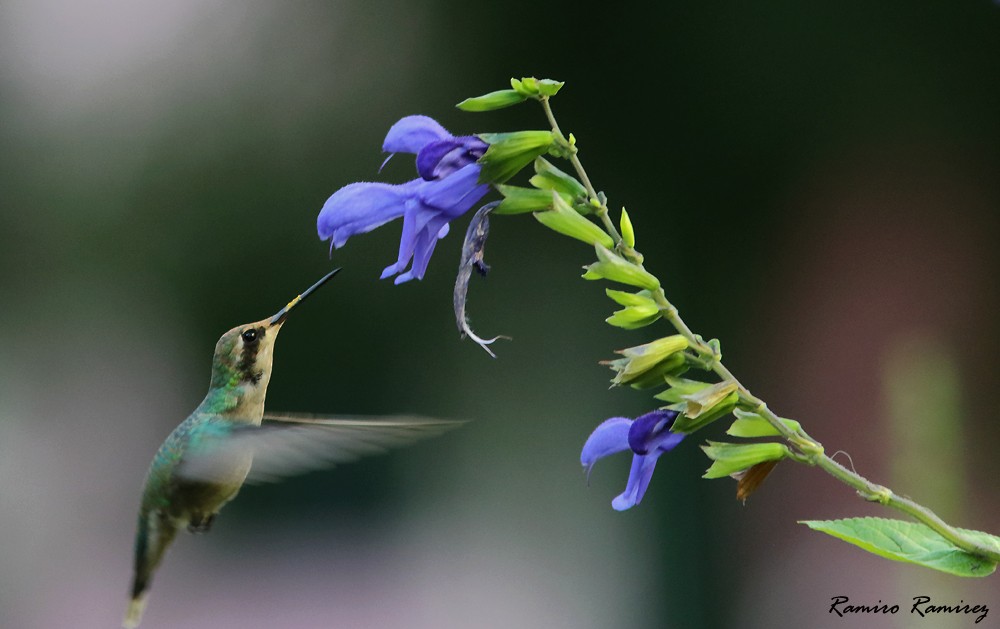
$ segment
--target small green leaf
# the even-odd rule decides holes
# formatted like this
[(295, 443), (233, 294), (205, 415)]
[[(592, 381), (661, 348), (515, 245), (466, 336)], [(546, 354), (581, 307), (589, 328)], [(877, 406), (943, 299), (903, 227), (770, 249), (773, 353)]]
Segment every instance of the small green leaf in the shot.
[(620, 222), (620, 226), (622, 238), (626, 246), (631, 247), (635, 247), (635, 238), (633, 226), (625, 208), (622, 207)]
[(769, 461), (779, 461), (789, 456), (789, 451), (787, 447), (779, 443), (734, 444), (709, 441), (707, 445), (701, 447), (708, 457), (712, 459), (713, 463), (703, 476), (708, 479), (721, 478), (747, 469), (757, 464)]
[[(726, 433), (735, 437), (748, 438), (780, 436), (780, 432), (776, 429), (764, 418), (760, 415), (736, 408), (733, 412), (736, 418)], [(798, 421), (782, 418), (781, 422), (793, 432), (797, 432), (802, 428)]]
[[(958, 576), (969, 577), (984, 577), (996, 571), (997, 563), (961, 550), (924, 524), (883, 518), (862, 517), (827, 521), (799, 521), (815, 530), (823, 532), (859, 547), (869, 552), (892, 560), (912, 563)], [(1000, 538), (980, 531), (955, 529), (981, 544), (1000, 552)]]
[(527, 97), (513, 89), (505, 89), (496, 91), (476, 97), (466, 99), (456, 105), (456, 107), (464, 111), (473, 112), (482, 112), (500, 109), (520, 103), (525, 101)]
[(481, 183), (503, 183), (552, 147), (554, 140), (552, 131), (521, 131), (508, 133), (494, 133), (480, 134), (478, 137), (491, 146), (479, 161), (482, 167), (479, 179)]
[(576, 239), (591, 245), (602, 245), (606, 247), (612, 247), (614, 243), (611, 237), (600, 227), (574, 210), (555, 191), (548, 191), (551, 209), (535, 212), (534, 216), (542, 224), (559, 233)]
[(582, 277), (589, 280), (600, 279), (606, 279), (651, 290), (659, 287), (659, 280), (639, 266), (632, 264), (600, 244), (595, 247), (598, 261), (586, 267), (586, 272)]

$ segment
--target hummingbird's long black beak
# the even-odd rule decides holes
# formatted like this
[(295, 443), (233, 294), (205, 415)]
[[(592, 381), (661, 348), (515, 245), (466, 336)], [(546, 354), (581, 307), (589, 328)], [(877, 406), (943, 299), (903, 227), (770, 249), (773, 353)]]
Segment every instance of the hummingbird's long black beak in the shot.
[(292, 300), (272, 317), (269, 323), (270, 328), (284, 322), (292, 308), (300, 303), (324, 284), (341, 270), (341, 268), (336, 268), (330, 272), (314, 284)]

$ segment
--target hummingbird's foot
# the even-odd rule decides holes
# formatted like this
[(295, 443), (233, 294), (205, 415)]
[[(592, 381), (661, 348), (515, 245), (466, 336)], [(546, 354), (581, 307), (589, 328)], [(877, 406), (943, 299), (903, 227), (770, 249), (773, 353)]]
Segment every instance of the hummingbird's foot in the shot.
[(194, 534), (207, 533), (210, 529), (216, 515), (217, 514), (212, 514), (202, 515), (193, 517), (187, 527), (189, 532)]

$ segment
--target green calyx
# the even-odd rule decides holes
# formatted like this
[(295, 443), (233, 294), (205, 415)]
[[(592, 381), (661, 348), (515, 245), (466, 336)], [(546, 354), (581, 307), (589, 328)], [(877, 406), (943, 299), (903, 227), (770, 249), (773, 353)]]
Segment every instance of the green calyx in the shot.
[[(500, 184), (495, 187), (504, 197), (503, 201), (491, 213), (498, 215), (507, 215), (520, 214), (547, 210), (551, 208), (553, 203), (552, 198), (553, 191), (534, 188), (529, 188), (504, 184)], [(569, 199), (561, 195), (564, 202), (569, 203)]]
[(492, 92), (476, 97), (468, 98), (457, 104), (456, 107), (464, 111), (471, 112), (482, 112), (500, 109), (524, 102), (528, 97), (513, 89), (506, 89)]
[(731, 398), (733, 393), (737, 393), (738, 385), (734, 380), (726, 380), (682, 396), (682, 400), (686, 401), (685, 415), (692, 419), (701, 417)]
[[(742, 438), (751, 438), (781, 436), (780, 432), (763, 417), (755, 413), (742, 410), (738, 408), (733, 411), (736, 419), (727, 431), (729, 435)], [(797, 421), (783, 418), (779, 420), (793, 433), (799, 433), (802, 427)]]
[(711, 383), (677, 377), (668, 377), (664, 379), (670, 388), (654, 396), (656, 399), (674, 404), (680, 403), (684, 401), (683, 397), (689, 395), (696, 393), (711, 386)]
[(554, 137), (551, 131), (534, 130), (505, 133), (492, 133), (480, 134), (478, 137), (488, 144), (489, 148), (479, 161), (481, 167), (480, 182), (497, 184), (505, 182), (541, 155), (554, 148)]
[(739, 400), (738, 384), (730, 380), (713, 384), (666, 375), (663, 380), (671, 387), (654, 397), (659, 400), (671, 403), (668, 408), (682, 412), (673, 425), (672, 430), (689, 434), (698, 430), (734, 411)]
[(587, 195), (585, 187), (573, 176), (559, 169), (546, 159), (539, 157), (534, 162), (534, 168), (536, 173), (529, 181), (535, 188), (558, 191), (574, 200), (585, 200)]
[(539, 222), (557, 232), (589, 244), (610, 247), (614, 245), (612, 238), (600, 227), (586, 218), (569, 206), (556, 191), (549, 192), (550, 208), (542, 211), (537, 211), (533, 214)]
[[(612, 381), (613, 385), (634, 384), (639, 378), (652, 372), (669, 360), (683, 366), (684, 359), (681, 353), (688, 345), (687, 340), (681, 335), (672, 335), (638, 346), (615, 351), (624, 358), (603, 362), (617, 372)], [(663, 374), (655, 374), (661, 383), (663, 378)]]
[(659, 280), (639, 266), (629, 262), (606, 247), (599, 244), (595, 247), (598, 261), (586, 267), (586, 272), (582, 277), (589, 280), (605, 279), (650, 290), (654, 290), (660, 286)]
[(708, 441), (706, 445), (700, 447), (713, 462), (706, 472), (702, 477), (710, 479), (725, 477), (740, 472), (760, 463), (771, 461), (779, 461), (789, 456), (790, 452), (787, 447), (779, 443), (772, 443), (736, 444)]
[(533, 77), (524, 77), (520, 79), (512, 78), (510, 82), (512, 89), (526, 98), (532, 98), (549, 97), (553, 96), (563, 87), (564, 83), (562, 82), (549, 79), (537, 79)]
[(482, 95), (465, 99), (455, 106), (460, 109), (469, 112), (483, 112), (501, 109), (521, 103), (529, 99), (537, 100), (554, 96), (562, 87), (565, 83), (548, 79), (537, 79), (533, 77), (526, 77), (519, 79), (510, 79), (511, 88), (493, 91)]
[(647, 289), (636, 293), (606, 289), (607, 295), (617, 303), (626, 307), (613, 313), (613, 315), (605, 320), (611, 325), (625, 329), (636, 329), (650, 324), (659, 319), (662, 315), (661, 309)]

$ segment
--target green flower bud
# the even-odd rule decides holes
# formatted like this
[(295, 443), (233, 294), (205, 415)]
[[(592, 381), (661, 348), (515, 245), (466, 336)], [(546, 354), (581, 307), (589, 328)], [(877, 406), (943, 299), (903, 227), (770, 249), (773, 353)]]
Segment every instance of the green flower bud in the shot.
[(565, 194), (574, 199), (581, 198), (586, 198), (587, 193), (583, 185), (574, 177), (557, 168), (544, 158), (538, 157), (534, 163), (535, 174), (529, 182), (537, 188), (555, 190)]
[(526, 97), (531, 98), (537, 98), (540, 96), (550, 97), (555, 95), (563, 86), (563, 82), (547, 79), (543, 79), (539, 80), (533, 77), (524, 77), (519, 80), (512, 78), (510, 83), (513, 90)]
[(548, 192), (552, 209), (534, 212), (535, 218), (544, 225), (555, 231), (592, 245), (602, 245), (606, 247), (612, 247), (614, 243), (611, 237), (600, 227), (588, 219), (582, 216), (566, 203), (556, 191)]
[(538, 94), (538, 81), (533, 77), (524, 77), (519, 80), (512, 78), (511, 81), (511, 85), (514, 90), (528, 97), (536, 97)]
[(706, 446), (701, 446), (713, 463), (702, 477), (710, 479), (719, 478), (738, 473), (760, 463), (771, 461), (779, 461), (789, 456), (790, 452), (785, 445), (777, 443), (732, 444), (708, 441)]
[(554, 138), (551, 131), (521, 131), (508, 133), (489, 133), (479, 135), (480, 139), (490, 145), (486, 152), (479, 161), (482, 167), (479, 182), (484, 183), (503, 183), (539, 156), (553, 147)]
[[(780, 432), (775, 428), (763, 417), (755, 413), (741, 410), (737, 408), (732, 413), (737, 417), (726, 433), (735, 437), (748, 438), (780, 436)], [(798, 421), (782, 418), (781, 422), (794, 433), (800, 431), (801, 427)]]
[(634, 230), (632, 224), (625, 208), (622, 207), (620, 222), (621, 233), (624, 244), (629, 247), (635, 247), (635, 239)]
[(722, 356), (721, 343), (719, 339), (711, 339), (706, 343), (712, 351), (713, 356), (716, 361), (722, 361)]
[(658, 288), (660, 284), (657, 278), (640, 267), (625, 260), (605, 247), (599, 244), (595, 247), (598, 261), (586, 267), (586, 272), (582, 277), (589, 280), (600, 279), (606, 279), (651, 290)]
[(497, 190), (504, 196), (504, 201), (491, 213), (496, 214), (519, 214), (550, 209), (552, 205), (552, 191), (501, 184), (496, 186)]
[(456, 107), (464, 111), (471, 112), (482, 112), (500, 109), (526, 101), (526, 96), (512, 89), (496, 91), (476, 97), (468, 98), (457, 104)]
[(688, 347), (688, 341), (680, 334), (666, 337), (638, 346), (615, 351), (625, 358), (602, 362), (617, 372), (612, 381), (613, 385), (626, 384), (645, 374), (673, 355), (677, 354)]

